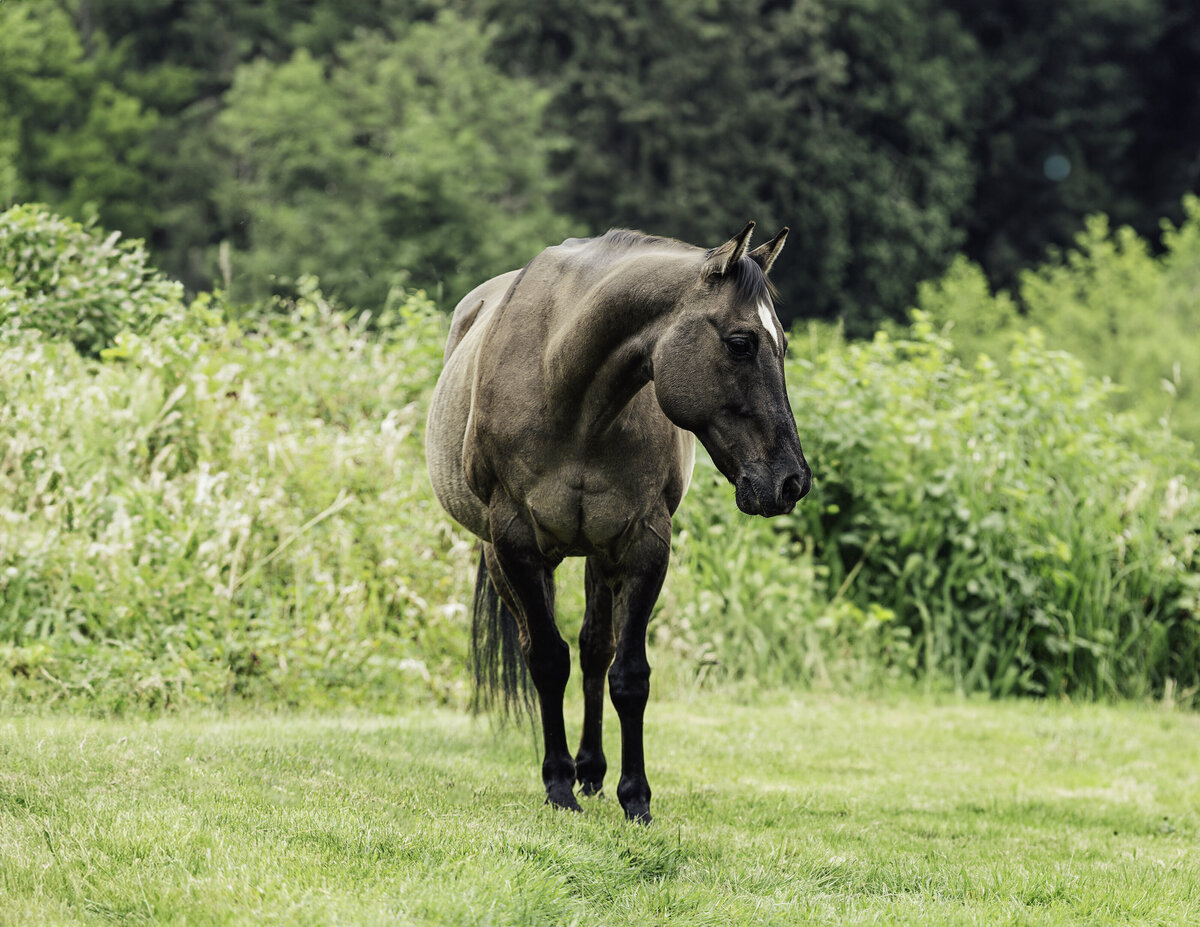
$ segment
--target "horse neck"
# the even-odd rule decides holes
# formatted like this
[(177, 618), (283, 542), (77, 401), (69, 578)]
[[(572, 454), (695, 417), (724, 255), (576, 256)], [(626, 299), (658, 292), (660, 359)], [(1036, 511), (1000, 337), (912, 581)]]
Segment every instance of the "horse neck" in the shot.
[(650, 362), (657, 340), (684, 306), (681, 296), (693, 281), (696, 269), (690, 255), (673, 252), (666, 254), (642, 253), (620, 263), (593, 286), (579, 304), (570, 308), (558, 332), (548, 340), (544, 368), (551, 406), (565, 421), (578, 423), (577, 427), (598, 431), (607, 428), (640, 390), (652, 379)]

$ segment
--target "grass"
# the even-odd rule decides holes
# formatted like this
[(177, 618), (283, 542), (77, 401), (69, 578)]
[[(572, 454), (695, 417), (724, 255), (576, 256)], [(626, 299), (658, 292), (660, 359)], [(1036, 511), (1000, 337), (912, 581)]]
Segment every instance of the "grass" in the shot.
[(651, 704), (647, 739), (656, 824), (646, 829), (626, 824), (613, 797), (587, 801), (580, 817), (542, 807), (537, 759), (528, 730), (495, 731), (486, 723), (446, 709), (414, 709), (400, 715), (202, 714), (108, 720), (53, 714), (8, 716), (0, 720), (0, 923), (309, 924), (849, 924), (1182, 924), (1200, 918), (1200, 717), (1148, 707), (981, 702), (909, 697), (869, 701), (810, 696), (736, 705), (712, 695)]

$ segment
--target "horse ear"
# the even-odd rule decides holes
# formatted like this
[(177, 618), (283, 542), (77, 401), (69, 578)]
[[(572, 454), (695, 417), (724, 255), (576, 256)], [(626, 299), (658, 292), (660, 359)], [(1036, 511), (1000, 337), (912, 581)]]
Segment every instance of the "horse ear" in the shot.
[(748, 256), (759, 264), (765, 273), (769, 273), (775, 261), (785, 244), (789, 231), (789, 227), (784, 227), (774, 238), (750, 252)]
[(751, 220), (742, 232), (708, 254), (703, 267), (703, 276), (723, 275), (743, 257), (746, 252), (755, 223)]

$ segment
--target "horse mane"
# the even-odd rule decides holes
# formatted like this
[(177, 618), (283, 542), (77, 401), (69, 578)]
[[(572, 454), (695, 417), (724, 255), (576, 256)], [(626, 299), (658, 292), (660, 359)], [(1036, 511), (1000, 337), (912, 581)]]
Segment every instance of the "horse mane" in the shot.
[(612, 228), (597, 240), (604, 244), (617, 247), (654, 246), (674, 246), (684, 250), (693, 247), (676, 239), (649, 235), (637, 230), (621, 228)]
[[(772, 305), (778, 300), (778, 291), (757, 262), (745, 254), (729, 271), (736, 289), (738, 301), (755, 305), (762, 301)], [(640, 246), (673, 246), (683, 250), (690, 250), (695, 247), (675, 239), (649, 235), (637, 230), (613, 228), (595, 240), (610, 246), (630, 248)], [(711, 254), (715, 249), (709, 249), (706, 254)]]

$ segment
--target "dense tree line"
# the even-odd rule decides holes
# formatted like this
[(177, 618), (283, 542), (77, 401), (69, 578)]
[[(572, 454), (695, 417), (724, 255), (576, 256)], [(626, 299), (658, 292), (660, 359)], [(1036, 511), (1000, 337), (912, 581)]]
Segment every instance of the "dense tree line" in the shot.
[(1200, 9), (1184, 0), (804, 0), (600, 0), (584, 5), (567, 0), (264, 0), (11, 0), (0, 5), (0, 204), (36, 199), (148, 240), (161, 266), (194, 286), (223, 285), (243, 299), (290, 288), (303, 273), (318, 273), (331, 291), (362, 308), (377, 307), (396, 283), (459, 295), (480, 277), (520, 264), (545, 243), (622, 224), (714, 244), (753, 216), (766, 226), (792, 225), (793, 244), (777, 271), (791, 316), (842, 317), (857, 331), (904, 312), (919, 281), (937, 275), (963, 249), (998, 283), (1008, 284), (1051, 245), (1066, 246), (1092, 211), (1152, 234), (1163, 215), (1178, 219), (1180, 194), (1200, 186)]

